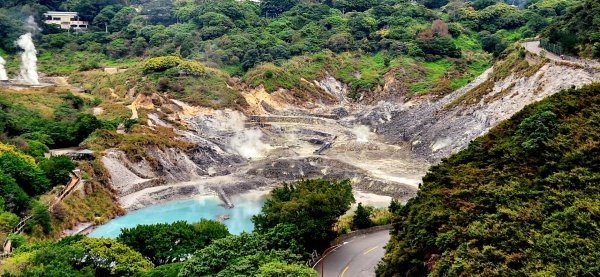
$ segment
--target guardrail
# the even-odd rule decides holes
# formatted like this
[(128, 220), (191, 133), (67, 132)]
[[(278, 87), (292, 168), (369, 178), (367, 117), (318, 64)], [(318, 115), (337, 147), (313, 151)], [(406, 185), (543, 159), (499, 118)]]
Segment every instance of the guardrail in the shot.
[(338, 237), (331, 242), (331, 245), (337, 245), (342, 243), (350, 238), (361, 235), (368, 234), (380, 231), (387, 230), (391, 229), (392, 224), (388, 224), (388, 225), (377, 226), (359, 230), (353, 231), (347, 234), (342, 235)]

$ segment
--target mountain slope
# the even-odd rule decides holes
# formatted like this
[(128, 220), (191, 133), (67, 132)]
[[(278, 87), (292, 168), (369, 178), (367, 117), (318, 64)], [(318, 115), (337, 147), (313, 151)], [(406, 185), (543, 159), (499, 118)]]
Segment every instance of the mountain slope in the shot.
[(525, 108), (490, 131), (487, 135), (472, 142), (469, 147), (430, 169), (417, 196), (398, 211), (384, 263), (378, 268), (378, 276), (470, 276), (474, 275), (563, 276), (592, 276), (600, 274), (600, 185), (600, 84), (593, 84), (577, 90), (566, 90)]

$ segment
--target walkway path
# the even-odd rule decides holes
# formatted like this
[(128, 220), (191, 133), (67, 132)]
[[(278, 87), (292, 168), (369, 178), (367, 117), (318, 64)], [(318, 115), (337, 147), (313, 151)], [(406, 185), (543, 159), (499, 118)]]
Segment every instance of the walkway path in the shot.
[(574, 64), (585, 67), (591, 67), (600, 68), (600, 62), (596, 60), (584, 59), (564, 55), (564, 59), (557, 55), (544, 49), (540, 45), (540, 41), (532, 41), (528, 42), (524, 42), (520, 44), (528, 51), (535, 54), (539, 55), (543, 52), (545, 57), (551, 60), (559, 62), (564, 62)]

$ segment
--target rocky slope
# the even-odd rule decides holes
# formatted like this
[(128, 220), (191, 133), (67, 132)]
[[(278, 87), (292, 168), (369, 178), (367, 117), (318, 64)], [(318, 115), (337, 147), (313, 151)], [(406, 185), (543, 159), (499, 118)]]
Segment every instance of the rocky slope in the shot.
[[(509, 61), (500, 62), (468, 85), (439, 100), (403, 103), (390, 111), (386, 106), (375, 109), (376, 112), (364, 115), (362, 120), (377, 123), (376, 117), (382, 118), (391, 115), (391, 119), (383, 124), (378, 124), (379, 133), (392, 143), (410, 142), (415, 156), (422, 157), (434, 163), (466, 147), (471, 140), (484, 134), (503, 120), (507, 119), (527, 105), (559, 92), (560, 90), (600, 81), (600, 70), (543, 58), (534, 54), (528, 53), (525, 58), (527, 66), (517, 70), (518, 65)], [(508, 67), (510, 71), (500, 72)]]
[(263, 88), (248, 89), (242, 94), (248, 104), (244, 112), (198, 108), (157, 95), (148, 97), (156, 106), (137, 101), (137, 107), (145, 109), (147, 121), (144, 128), (157, 132), (173, 129), (178, 139), (191, 146), (185, 149), (145, 146), (146, 158), (133, 160), (118, 150), (107, 150), (102, 160), (112, 176), (113, 185), (120, 193), (121, 204), (127, 209), (134, 209), (162, 201), (181, 198), (204, 193), (217, 193), (224, 195), (254, 188), (267, 187), (302, 178), (351, 178), (357, 189), (405, 200), (415, 195), (422, 177), (429, 165), (463, 148), (473, 139), (481, 135), (528, 104), (553, 94), (564, 88), (600, 81), (600, 74), (598, 70), (547, 59), (521, 49), (514, 49), (493, 67), (464, 87), (440, 99), (414, 97), (406, 103), (402, 81), (390, 74), (383, 85), (360, 103), (353, 103), (345, 97), (347, 86), (329, 75), (309, 83), (338, 100), (334, 106), (329, 103), (304, 103), (300, 106), (289, 100), (284, 90), (268, 93)]

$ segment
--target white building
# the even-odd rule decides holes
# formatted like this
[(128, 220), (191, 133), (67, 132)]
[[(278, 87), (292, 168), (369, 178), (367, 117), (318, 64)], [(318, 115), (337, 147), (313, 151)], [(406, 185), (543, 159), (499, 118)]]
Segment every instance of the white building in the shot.
[(50, 11), (43, 14), (43, 21), (47, 24), (59, 25), (63, 29), (86, 30), (89, 24), (85, 21), (79, 17), (77, 12), (68, 12)]

